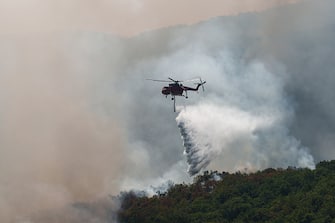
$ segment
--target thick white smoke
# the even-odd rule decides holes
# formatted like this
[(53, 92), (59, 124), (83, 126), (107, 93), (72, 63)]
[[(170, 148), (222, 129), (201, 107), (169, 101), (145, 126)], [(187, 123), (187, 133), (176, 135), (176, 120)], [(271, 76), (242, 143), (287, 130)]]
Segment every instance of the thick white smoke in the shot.
[[(169, 77), (182, 80), (200, 76), (207, 81), (205, 94), (189, 92), (189, 99), (177, 98), (177, 106), (182, 107), (176, 123), (182, 128), (182, 136), (189, 146), (185, 151), (191, 175), (204, 168), (228, 171), (245, 170), (252, 171), (268, 167), (282, 167), (293, 166), (314, 168), (315, 162), (335, 156), (331, 149), (334, 117), (329, 113), (335, 109), (331, 99), (334, 94), (330, 85), (335, 81), (332, 77), (329, 60), (333, 55), (331, 50), (334, 46), (331, 40), (334, 34), (329, 31), (333, 24), (331, 9), (334, 3), (322, 0), (322, 4), (314, 1), (307, 1), (300, 4), (281, 8), (258, 14), (244, 14), (233, 17), (218, 18), (189, 27), (177, 27), (144, 34), (128, 41), (126, 55), (130, 60), (123, 80), (131, 80), (118, 86), (122, 89), (129, 87), (129, 83), (136, 83), (122, 99), (129, 140), (135, 145), (143, 145), (139, 151), (133, 146), (129, 152), (141, 153), (139, 157), (146, 156), (145, 162), (130, 161), (139, 168), (128, 172), (127, 180), (131, 185), (143, 187), (143, 183), (155, 182), (168, 172), (175, 173), (171, 178), (186, 181), (190, 180), (173, 169), (182, 165), (173, 165), (181, 162), (183, 149), (178, 129), (174, 124), (175, 115), (172, 111), (172, 101), (159, 94), (163, 84), (144, 82), (145, 78), (165, 79)], [(320, 14), (327, 15), (328, 20), (320, 19), (311, 23), (310, 18), (316, 18)], [(321, 56), (324, 60), (314, 57), (313, 52)], [(313, 126), (319, 126), (316, 133)]]
[(292, 166), (314, 168), (314, 160), (308, 149), (303, 146), (294, 136), (290, 135), (289, 129), (295, 114), (293, 105), (284, 90), (286, 71), (278, 70), (284, 73), (271, 73), (261, 62), (254, 62), (244, 65), (242, 61), (231, 58), (231, 54), (223, 51), (216, 61), (230, 61), (231, 69), (222, 69), (216, 77), (212, 74), (208, 76), (222, 86), (210, 89), (212, 92), (196, 105), (188, 106), (180, 112), (176, 119), (184, 142), (185, 152), (189, 166), (189, 172), (192, 176), (209, 165), (209, 168), (230, 171), (244, 170), (253, 171), (270, 167), (283, 167)]

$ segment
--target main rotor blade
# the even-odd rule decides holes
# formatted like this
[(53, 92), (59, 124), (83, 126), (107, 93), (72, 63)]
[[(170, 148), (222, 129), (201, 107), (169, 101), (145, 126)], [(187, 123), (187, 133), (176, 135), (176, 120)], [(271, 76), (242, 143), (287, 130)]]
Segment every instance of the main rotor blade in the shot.
[(169, 79), (173, 82), (177, 83), (180, 82), (184, 82), (182, 81), (175, 80), (169, 77), (168, 79)]
[(170, 82), (171, 84), (171, 81), (165, 80), (149, 79), (145, 79), (148, 80), (159, 82)]

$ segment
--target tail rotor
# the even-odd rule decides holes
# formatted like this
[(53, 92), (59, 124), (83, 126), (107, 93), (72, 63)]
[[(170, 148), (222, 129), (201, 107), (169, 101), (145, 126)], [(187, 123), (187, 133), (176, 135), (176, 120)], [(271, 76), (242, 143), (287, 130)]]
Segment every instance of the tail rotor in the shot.
[(204, 85), (206, 82), (207, 81), (202, 81), (201, 77), (200, 79), (199, 77), (200, 81), (200, 82), (203, 92), (205, 91), (204, 86)]
[(202, 81), (201, 77), (197, 77), (199, 78), (197, 79), (201, 81), (198, 83), (194, 83), (200, 87), (201, 85), (203, 92), (205, 91), (204, 86), (204, 85), (206, 82), (207, 81)]

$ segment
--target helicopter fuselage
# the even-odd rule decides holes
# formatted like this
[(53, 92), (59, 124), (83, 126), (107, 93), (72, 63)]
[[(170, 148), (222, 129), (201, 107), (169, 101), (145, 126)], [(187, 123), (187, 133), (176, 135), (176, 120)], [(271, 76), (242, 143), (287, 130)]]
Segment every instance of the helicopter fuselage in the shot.
[(169, 86), (164, 86), (162, 89), (162, 94), (167, 96), (168, 95), (170, 94), (174, 96), (182, 96), (184, 90), (182, 86), (183, 85), (181, 85), (177, 83), (171, 83), (173, 84), (169, 84)]
[(199, 84), (198, 84), (196, 88), (188, 87), (178, 83), (172, 83), (168, 85), (170, 86), (164, 86), (162, 89), (162, 94), (166, 96), (170, 94), (173, 96), (183, 96), (183, 92), (185, 91), (186, 92), (186, 96), (185, 96), (187, 99), (187, 91), (198, 91), (199, 87), (205, 83), (207, 82), (203, 82)]

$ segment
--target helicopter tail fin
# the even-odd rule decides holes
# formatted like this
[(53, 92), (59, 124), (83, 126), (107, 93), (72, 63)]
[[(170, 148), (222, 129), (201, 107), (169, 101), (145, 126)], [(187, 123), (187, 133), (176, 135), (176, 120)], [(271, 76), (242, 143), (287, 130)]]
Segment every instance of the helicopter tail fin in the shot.
[(200, 83), (197, 83), (197, 89), (196, 87), (197, 91), (201, 85), (203, 92), (204, 90), (204, 85), (206, 82), (207, 81), (203, 81), (201, 80), (203, 79), (199, 78), (200, 79)]

